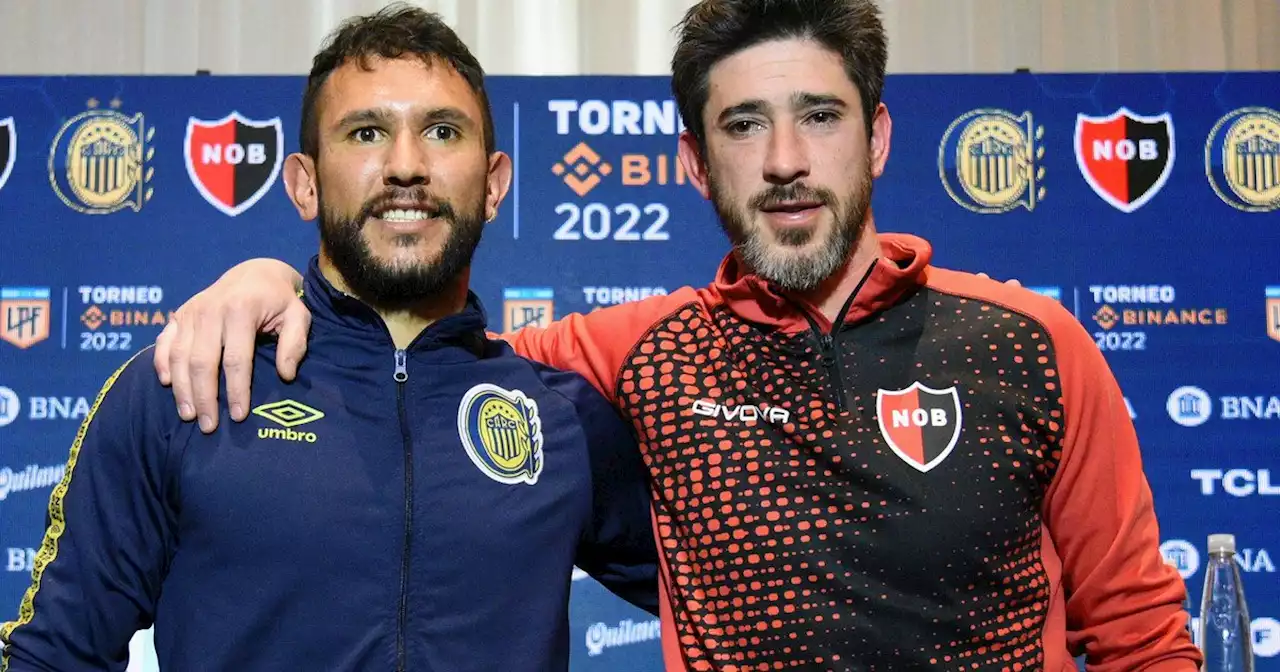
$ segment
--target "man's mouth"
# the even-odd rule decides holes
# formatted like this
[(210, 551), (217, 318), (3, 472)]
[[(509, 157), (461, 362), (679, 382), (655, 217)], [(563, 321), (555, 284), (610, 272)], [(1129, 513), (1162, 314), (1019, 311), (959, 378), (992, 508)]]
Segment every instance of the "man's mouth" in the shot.
[(817, 208), (822, 207), (823, 203), (815, 200), (797, 200), (772, 203), (761, 208), (762, 211), (768, 213), (800, 213)]

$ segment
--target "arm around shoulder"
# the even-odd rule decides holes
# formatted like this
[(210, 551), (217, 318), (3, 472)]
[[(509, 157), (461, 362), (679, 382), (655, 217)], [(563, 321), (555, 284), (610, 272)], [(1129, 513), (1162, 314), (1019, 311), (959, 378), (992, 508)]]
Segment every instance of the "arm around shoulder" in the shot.
[(170, 450), (172, 427), (178, 424), (166, 395), (144, 363), (145, 349), (107, 379), (72, 442), (64, 474), (51, 495), (48, 513), (49, 525), (37, 553), (30, 586), (23, 596), (15, 619), (0, 626), (0, 638), (5, 643), (4, 662), (8, 672), (35, 670), (125, 670), (128, 658), (128, 644), (135, 632), (151, 625), (174, 535), (174, 451)]

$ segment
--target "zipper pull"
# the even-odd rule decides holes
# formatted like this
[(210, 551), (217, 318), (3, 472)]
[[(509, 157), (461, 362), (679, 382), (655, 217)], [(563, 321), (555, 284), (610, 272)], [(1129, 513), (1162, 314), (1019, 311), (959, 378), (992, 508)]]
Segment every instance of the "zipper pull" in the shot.
[(395, 365), (394, 380), (399, 383), (404, 383), (408, 377), (406, 365), (407, 361), (407, 354), (405, 350), (397, 349), (395, 352)]
[(834, 348), (834, 339), (832, 335), (827, 333), (822, 333), (819, 338), (820, 348), (822, 352), (823, 365), (829, 367), (835, 365)]

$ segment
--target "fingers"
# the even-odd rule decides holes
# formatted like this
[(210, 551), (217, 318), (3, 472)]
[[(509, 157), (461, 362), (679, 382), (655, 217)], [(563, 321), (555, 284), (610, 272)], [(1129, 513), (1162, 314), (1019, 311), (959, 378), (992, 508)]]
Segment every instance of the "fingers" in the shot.
[(191, 318), (188, 312), (180, 322), (176, 319), (165, 327), (171, 333), (167, 341), (169, 345), (167, 358), (173, 395), (177, 406), (179, 416), (185, 421), (192, 421), (196, 419), (196, 412), (192, 399), (189, 362), (194, 332), (186, 321)]
[(980, 272), (976, 274), (976, 276), (985, 279), (990, 279), (990, 276), (984, 272)]
[(153, 351), (153, 366), (162, 385), (167, 386), (171, 385), (171, 378), (169, 364), (170, 349), (177, 327), (174, 321), (170, 320), (158, 336)]
[[(244, 311), (230, 310), (222, 322), (222, 366), (225, 374), (227, 400), (230, 417), (237, 422), (244, 420), (248, 414), (251, 384), (256, 346), (257, 326), (251, 322)], [(216, 361), (213, 381), (216, 387)], [(216, 407), (213, 412), (216, 418)]]
[(1011, 279), (1005, 282), (1008, 284), (1015, 287), (1020, 287), (1022, 286), (1020, 282), (1016, 279)]
[(283, 315), (278, 340), (276, 359), (277, 370), (282, 379), (290, 382), (296, 376), (298, 364), (305, 354), (307, 336), (311, 322), (311, 314), (300, 300), (295, 299)]
[(221, 306), (210, 306), (193, 313), (187, 327), (193, 332), (188, 363), (190, 392), (200, 428), (204, 433), (211, 433), (217, 427), (219, 414), (217, 403), (220, 378), (220, 368), (223, 346), (223, 323), (225, 319), (225, 312)]

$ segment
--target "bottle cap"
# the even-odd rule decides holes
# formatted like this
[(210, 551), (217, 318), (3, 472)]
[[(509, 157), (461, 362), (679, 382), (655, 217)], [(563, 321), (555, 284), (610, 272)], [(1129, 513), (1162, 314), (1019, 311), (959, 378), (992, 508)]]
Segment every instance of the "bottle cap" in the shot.
[(1208, 537), (1208, 548), (1210, 553), (1219, 552), (1227, 552), (1234, 553), (1236, 549), (1235, 538), (1233, 534), (1213, 534)]

